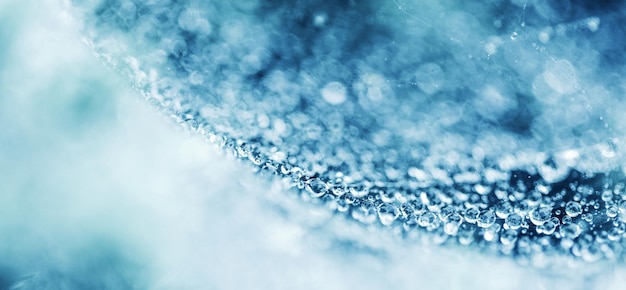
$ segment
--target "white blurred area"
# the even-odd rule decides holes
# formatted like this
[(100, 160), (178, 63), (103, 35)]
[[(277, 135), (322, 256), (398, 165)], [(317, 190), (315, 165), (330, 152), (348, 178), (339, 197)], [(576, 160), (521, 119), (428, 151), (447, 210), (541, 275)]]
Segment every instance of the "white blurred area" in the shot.
[(623, 289), (624, 268), (605, 267), (597, 271), (574, 269), (556, 273), (522, 267), (505, 258), (485, 257), (471, 249), (446, 249), (417, 242), (402, 242), (386, 231), (364, 227), (321, 208), (295, 198), (265, 177), (257, 177), (245, 166), (223, 156), (199, 136), (187, 133), (143, 102), (140, 96), (95, 57), (81, 40), (77, 24), (63, 8), (65, 4), (51, 0), (33, 1), (0, 0), (0, 289), (556, 289)]

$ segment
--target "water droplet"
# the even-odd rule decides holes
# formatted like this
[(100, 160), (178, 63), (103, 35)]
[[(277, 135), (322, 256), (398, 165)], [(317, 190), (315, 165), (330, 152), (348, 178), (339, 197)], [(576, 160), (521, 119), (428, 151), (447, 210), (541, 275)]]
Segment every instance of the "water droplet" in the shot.
[(565, 209), (565, 211), (568, 216), (571, 217), (576, 217), (582, 213), (583, 211), (582, 207), (579, 202), (574, 201), (570, 201), (566, 204)]
[(316, 13), (313, 18), (313, 24), (317, 27), (321, 27), (325, 25), (328, 19), (328, 15), (324, 12), (319, 12), (321, 13)]
[(535, 190), (536, 190), (542, 194), (545, 195), (549, 194), (551, 190), (551, 186), (548, 184), (546, 184), (542, 182), (537, 184), (536, 183)]
[(460, 214), (456, 213), (453, 213), (448, 216), (444, 225), (444, 232), (449, 235), (453, 236), (456, 235), (463, 221), (463, 219)]
[(611, 190), (604, 190), (601, 195), (601, 199), (606, 202), (611, 201), (613, 198), (613, 194)]
[(495, 212), (498, 218), (504, 219), (514, 212), (514, 210), (511, 204), (507, 202), (501, 202), (495, 206)]
[(477, 219), (477, 225), (482, 228), (486, 228), (491, 226), (495, 223), (496, 219), (495, 213), (491, 210), (490, 209), (484, 211), (480, 213)]
[(479, 183), (475, 184), (473, 188), (475, 192), (481, 195), (485, 195), (490, 193), (492, 189), (491, 186), (484, 184)]
[(560, 226), (560, 231), (559, 231), (562, 237), (572, 240), (578, 237), (582, 231), (579, 225), (575, 223), (571, 223)]
[(517, 39), (518, 35), (519, 34), (515, 31), (510, 35), (510, 39), (514, 41)]
[(510, 229), (511, 230), (506, 230), (501, 233), (500, 237), (500, 241), (503, 245), (507, 246), (511, 246), (515, 244), (516, 241), (518, 236), (518, 232)]
[(619, 210), (617, 206), (613, 204), (612, 204), (608, 206), (606, 210), (606, 213), (609, 218), (614, 218), (619, 214)]
[(554, 217), (549, 220), (543, 224), (536, 227), (536, 229), (537, 233), (547, 235), (552, 235), (555, 231), (558, 225), (559, 225), (559, 221), (557, 217)]
[(344, 198), (341, 198), (337, 200), (337, 210), (340, 212), (346, 212), (350, 207), (350, 206)]
[(438, 214), (441, 220), (445, 222), (450, 215), (456, 212), (455, 208), (453, 206), (449, 205), (447, 205), (442, 208)]
[(540, 207), (531, 211), (529, 216), (532, 223), (537, 226), (542, 225), (552, 217), (552, 208), (548, 207)]
[[(248, 155), (248, 158), (253, 164), (258, 166), (264, 163), (264, 158), (262, 154), (258, 152), (252, 152), (252, 153)], [(230, 148), (229, 146), (228, 148)]]
[(378, 206), (378, 216), (380, 220), (380, 221), (383, 225), (388, 226), (392, 224), (396, 219), (399, 215), (399, 210), (397, 206), (393, 204), (389, 203), (383, 203)]
[(427, 212), (419, 216), (418, 220), (418, 224), (422, 227), (428, 228), (426, 229), (430, 231), (431, 231), (439, 227), (440, 221), (434, 213), (430, 212)]
[(516, 213), (511, 213), (505, 220), (504, 226), (506, 230), (507, 229), (516, 230), (522, 226), (523, 220), (522, 216)]
[(419, 215), (425, 212), (426, 211), (426, 207), (421, 201), (417, 200), (414, 200), (410, 202), (409, 203), (413, 209), (415, 215)]
[(567, 215), (562, 217), (561, 222), (563, 224), (568, 224), (572, 222), (572, 217)]
[(515, 212), (519, 213), (521, 215), (526, 215), (531, 209), (532, 208), (527, 200), (522, 200), (521, 202), (515, 205)]
[(356, 197), (362, 197), (366, 196), (369, 192), (369, 189), (365, 186), (361, 184), (357, 184), (350, 187), (349, 190), (352, 195)]
[(618, 153), (618, 145), (616, 141), (614, 140), (609, 140), (609, 141), (599, 144), (598, 147), (599, 150), (602, 155), (603, 156), (607, 158), (614, 158)]
[(403, 203), (400, 207), (400, 214), (405, 218), (407, 218), (414, 215), (414, 210), (412, 206), (407, 203)]
[(601, 259), (603, 255), (598, 244), (597, 246), (597, 243), (592, 243), (592, 244), (586, 247), (582, 247), (581, 250), (581, 256), (584, 261), (591, 263), (596, 262), (600, 259)]
[(598, 29), (600, 22), (600, 18), (596, 17), (591, 17), (587, 19), (587, 28), (592, 32), (596, 32)]
[(390, 190), (382, 190), (382, 188), (379, 192), (379, 195), (382, 201), (386, 203), (390, 203), (394, 201), (395, 199), (395, 193), (397, 192)]
[(578, 77), (578, 73), (575, 67), (568, 60), (562, 59), (558, 59), (553, 61), (549, 61), (546, 65), (543, 74), (543, 78), (546, 83), (551, 88), (557, 93), (562, 95), (576, 93), (580, 88), (580, 83)]
[(412, 217), (407, 218), (403, 224), (403, 229), (408, 232), (416, 228), (418, 224), (417, 220), (415, 216), (410, 216)]
[(464, 212), (463, 216), (465, 220), (469, 223), (476, 223), (477, 220), (480, 213), (480, 211), (476, 208), (469, 208)]
[(375, 207), (371, 202), (367, 201), (363, 203), (359, 206), (353, 207), (352, 211), (351, 212), (351, 216), (356, 220), (361, 222), (365, 224), (370, 224), (376, 221), (377, 217), (377, 212)]
[(608, 239), (612, 241), (619, 241), (622, 235), (622, 234), (618, 228), (616, 227), (614, 227), (610, 229), (608, 233)]
[(442, 87), (445, 81), (445, 74), (441, 67), (435, 63), (427, 63), (420, 66), (417, 70), (415, 74), (415, 83), (425, 94), (431, 95), (439, 91)]
[(323, 181), (318, 178), (312, 178), (306, 182), (306, 189), (310, 194), (313, 197), (320, 197), (324, 195), (328, 190), (328, 186), (326, 182)]
[(518, 238), (517, 243), (517, 251), (521, 254), (530, 254), (532, 251), (532, 244), (533, 244), (529, 236), (522, 236)]
[(622, 218), (622, 219), (626, 219), (626, 200), (619, 201), (618, 208), (621, 214)]
[(484, 230), (483, 237), (486, 241), (490, 242), (494, 241), (498, 239), (498, 235), (500, 231), (501, 227), (500, 224), (494, 223), (494, 224)]
[(472, 227), (468, 227), (464, 226), (469, 224), (467, 224), (463, 224), (457, 233), (457, 236), (459, 243), (466, 246), (474, 242), (475, 238), (475, 229)]
[(328, 103), (332, 105), (337, 105), (341, 104), (346, 101), (347, 97), (347, 91), (345, 87), (342, 83), (338, 82), (330, 82), (323, 87), (321, 91), (322, 96), (324, 100)]
[(191, 131), (195, 131), (197, 130), (199, 125), (197, 120), (190, 118), (185, 121), (185, 122), (189, 129), (193, 130)]
[(548, 43), (550, 41), (551, 35), (553, 31), (552, 28), (548, 28), (544, 29), (538, 33), (538, 39), (544, 44)]

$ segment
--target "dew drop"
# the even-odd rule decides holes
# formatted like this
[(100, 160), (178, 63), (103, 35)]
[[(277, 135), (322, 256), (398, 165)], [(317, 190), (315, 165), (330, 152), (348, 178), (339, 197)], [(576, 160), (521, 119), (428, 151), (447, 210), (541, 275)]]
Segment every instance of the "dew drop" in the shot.
[(490, 193), (492, 188), (489, 185), (478, 183), (476, 184), (475, 184), (473, 188), (475, 192), (481, 195), (485, 195)]
[(613, 204), (611, 205), (609, 205), (606, 210), (606, 213), (609, 218), (614, 218), (619, 214), (619, 210), (617, 206)]
[(484, 211), (480, 213), (477, 219), (477, 225), (482, 228), (487, 228), (491, 226), (495, 223), (496, 219), (495, 213), (491, 210), (490, 209)]
[(542, 225), (552, 217), (552, 208), (548, 207), (540, 207), (531, 211), (529, 216), (531, 221), (534, 225), (538, 226)]
[(334, 195), (338, 197), (340, 197), (347, 193), (348, 191), (345, 187), (341, 186), (336, 186), (332, 188), (330, 192)]
[(538, 33), (538, 38), (541, 42), (545, 44), (549, 42), (551, 37), (551, 30), (549, 29), (544, 29)]
[(578, 78), (578, 73), (575, 67), (568, 60), (563, 59), (547, 62), (543, 76), (544, 80), (549, 87), (559, 94), (570, 94), (574, 93), (580, 89), (580, 84)]
[(608, 239), (612, 241), (618, 241), (621, 237), (622, 233), (620, 231), (617, 227), (613, 227), (608, 233)]
[(378, 216), (380, 220), (380, 221), (383, 225), (388, 226), (392, 224), (396, 219), (399, 215), (399, 210), (397, 206), (393, 204), (389, 203), (383, 203), (378, 206)]
[(436, 218), (436, 217), (433, 213), (429, 212), (427, 212), (422, 214), (421, 214), (418, 219), (418, 224), (423, 227), (426, 227), (433, 223)]
[(346, 212), (350, 207), (350, 206), (344, 198), (341, 198), (337, 200), (337, 210), (340, 212)]
[(562, 217), (561, 222), (563, 224), (568, 224), (572, 222), (572, 217), (567, 215)]
[(434, 213), (430, 212), (427, 212), (421, 215), (420, 215), (418, 219), (418, 223), (421, 227), (425, 227), (427, 230), (431, 231), (435, 229), (440, 226), (439, 225), (440, 221)]
[(404, 204), (401, 204), (399, 210), (401, 215), (405, 218), (407, 218), (414, 215), (414, 211), (415, 212), (412, 206), (406, 203), (402, 203)]
[(486, 241), (490, 242), (494, 241), (498, 239), (498, 235), (501, 229), (501, 228), (500, 224), (494, 223), (494, 224), (484, 230), (483, 237)]
[(516, 213), (511, 213), (505, 220), (505, 221), (504, 225), (505, 229), (516, 230), (521, 227), (523, 220), (522, 216)]
[(198, 129), (198, 125), (199, 125), (197, 120), (190, 118), (185, 121), (185, 122), (189, 129), (193, 130), (191, 131), (196, 131)]
[(477, 208), (475, 208), (471, 207), (473, 208), (469, 208), (464, 212), (463, 216), (465, 220), (469, 223), (476, 223), (480, 212)]
[(449, 235), (453, 236), (456, 235), (463, 221), (463, 219), (460, 214), (456, 213), (453, 213), (448, 216), (444, 225), (444, 232)]
[(618, 205), (618, 208), (623, 218), (626, 218), (626, 200), (622, 200)]
[(452, 214), (456, 211), (454, 207), (450, 205), (442, 207), (438, 214), (441, 220), (445, 222), (449, 217)]
[(356, 197), (362, 197), (366, 196), (369, 192), (368, 188), (361, 184), (360, 184), (349, 187), (349, 190), (352, 195)]
[(408, 218), (407, 218), (403, 224), (403, 229), (408, 232), (414, 229), (418, 226), (418, 223), (416, 217), (412, 216)]
[(613, 194), (611, 190), (604, 190), (601, 195), (601, 199), (606, 202), (611, 201), (613, 197)]
[(572, 239), (566, 238), (562, 238), (560, 242), (560, 246), (564, 249), (569, 250), (574, 245), (574, 241)]
[(419, 215), (425, 212), (426, 211), (426, 207), (421, 201), (417, 200), (414, 200), (409, 203), (411, 206), (413, 210), (415, 215)]
[(377, 220), (377, 214), (374, 205), (369, 202), (365, 202), (359, 206), (357, 206), (352, 209), (351, 216), (356, 220), (361, 222), (365, 224), (370, 224)]
[(557, 217), (554, 217), (549, 220), (541, 225), (537, 226), (536, 229), (537, 233), (547, 235), (552, 235), (555, 231), (558, 225), (559, 225), (559, 221)]
[(541, 193), (538, 193), (540, 192), (532, 190), (528, 195), (526, 199), (531, 206), (536, 206), (541, 201), (542, 197)]
[(381, 200), (382, 201), (386, 203), (390, 203), (394, 201), (395, 197), (395, 192), (391, 190), (380, 190), (380, 193), (379, 193)]
[(595, 243), (593, 243), (587, 247), (583, 247), (581, 250), (581, 256), (583, 260), (590, 263), (597, 262), (603, 256), (599, 246)]
[(614, 158), (618, 153), (618, 146), (615, 141), (611, 140), (608, 141), (598, 145), (599, 150), (602, 155), (603, 156), (607, 158)]
[[(466, 246), (474, 242), (475, 238), (475, 232), (474, 228), (461, 226), (457, 234), (457, 236), (459, 243)], [(468, 224), (464, 224), (462, 225), (466, 225)]]
[(514, 245), (517, 239), (518, 235), (517, 231), (509, 229), (502, 232), (500, 236), (500, 241), (503, 245), (508, 246)]
[(415, 82), (421, 91), (422, 90), (425, 94), (431, 95), (439, 91), (442, 87), (445, 81), (445, 74), (441, 67), (434, 63), (427, 63), (420, 66), (417, 70), (415, 74)]
[(498, 218), (504, 219), (514, 212), (514, 210), (510, 203), (506, 202), (501, 202), (495, 206), (495, 212)]
[(587, 28), (592, 32), (596, 32), (598, 29), (600, 22), (600, 18), (596, 17), (591, 17), (587, 19)]
[(313, 197), (320, 197), (324, 195), (328, 190), (328, 184), (318, 178), (312, 178), (306, 182), (306, 189), (310, 194)]
[(328, 15), (324, 12), (319, 12), (321, 13), (316, 13), (313, 18), (313, 24), (317, 27), (323, 27), (326, 23), (328, 19)]
[(338, 82), (330, 82), (323, 87), (321, 91), (322, 96), (324, 100), (328, 103), (332, 105), (338, 105), (346, 101), (347, 97), (347, 91), (345, 87), (342, 83)]
[(578, 237), (582, 231), (579, 225), (575, 223), (571, 223), (563, 225), (560, 228), (560, 233), (562, 237), (572, 240)]
[(582, 206), (578, 202), (574, 201), (570, 201), (566, 204), (565, 209), (565, 211), (567, 215), (568, 216), (574, 218), (572, 217), (576, 217), (579, 215), (583, 212)]

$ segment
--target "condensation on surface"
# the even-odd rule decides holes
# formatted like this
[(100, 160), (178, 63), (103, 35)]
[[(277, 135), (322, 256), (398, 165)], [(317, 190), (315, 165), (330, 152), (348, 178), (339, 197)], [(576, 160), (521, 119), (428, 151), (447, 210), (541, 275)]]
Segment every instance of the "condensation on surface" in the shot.
[[(404, 288), (418, 277), (432, 288), (445, 284), (453, 288), (549, 285), (617, 288), (610, 278), (622, 270), (626, 207), (623, 176), (623, 20), (619, 3), (601, 7), (572, 1), (562, 7), (538, 1), (496, 1), (473, 4), (451, 1), (326, 2), (304, 4), (285, 1), (71, 1), (70, 14), (58, 16), (77, 28), (100, 59), (111, 66), (155, 107), (244, 164), (207, 157), (204, 162), (217, 164), (206, 174), (181, 170), (189, 166), (202, 172), (203, 165), (192, 162), (208, 147), (203, 143), (181, 149), (180, 156), (168, 151), (173, 138), (188, 138), (177, 133), (126, 148), (122, 139), (113, 144), (104, 141), (118, 135), (113, 131), (95, 135), (120, 113), (104, 93), (121, 84), (102, 84), (92, 68), (62, 73), (72, 65), (72, 50), (62, 44), (49, 50), (65, 52), (46, 58), (40, 43), (60, 43), (51, 31), (34, 32), (20, 44), (14, 40), (1, 48), (12, 56), (0, 58), (4, 84), (23, 84), (25, 79), (51, 79), (48, 86), (4, 86), (6, 97), (28, 88), (20, 100), (4, 97), (4, 124), (23, 126), (7, 130), (12, 144), (2, 159), (12, 180), (24, 180), (31, 173), (49, 178), (31, 188), (19, 183), (4, 183), (7, 189), (33, 193), (34, 199), (48, 201), (34, 204), (10, 194), (3, 203), (16, 206), (8, 217), (43, 240), (45, 251), (35, 245), (2, 250), (29, 258), (34, 262), (9, 266), (0, 282), (33, 289), (64, 282), (69, 288), (90, 284), (121, 288), (164, 287), (183, 280), (189, 288), (208, 284), (220, 288), (247, 287), (245, 277), (266, 288), (338, 288), (355, 283), (365, 288)], [(189, 159), (178, 166), (157, 168), (162, 192), (148, 185), (155, 179), (139, 173), (165, 157)], [(82, 252), (65, 245), (71, 239), (103, 256), (89, 256), (86, 268), (76, 262)], [(127, 208), (118, 220), (139, 220), (138, 225), (98, 217), (95, 213), (117, 213), (119, 201)], [(49, 211), (45, 205), (56, 196), (62, 206), (78, 207), (76, 212)], [(112, 153), (108, 158), (94, 157), (116, 144), (122, 154), (145, 157), (134, 159)], [(42, 213), (37, 224), (24, 221), (20, 208)], [(90, 163), (106, 173), (100, 191), (89, 183), (101, 175), (85, 164)], [(33, 137), (43, 134), (50, 140), (63, 135), (64, 142), (45, 142), (52, 150)], [(19, 157), (39, 165), (43, 159), (49, 166), (35, 172)], [(21, 21), (4, 12), (0, 19), (10, 27)], [(502, 279), (486, 280), (470, 269), (481, 269)], [(21, 76), (10, 72), (22, 62), (11, 59), (23, 59), (27, 72)], [(245, 174), (242, 189), (238, 176), (250, 168), (266, 181)], [(162, 201), (151, 207), (148, 192), (158, 192)], [(124, 159), (147, 165), (129, 171)], [(125, 121), (161, 128), (139, 117)], [(179, 270), (189, 261), (203, 271)], [(110, 280), (93, 278), (97, 271), (108, 271)], [(462, 278), (453, 282), (440, 273), (449, 271)], [(61, 81), (74, 75), (87, 76), (87, 80)], [(281, 280), (274, 271), (301, 278)], [(135, 106), (123, 102), (124, 112), (131, 115)], [(103, 142), (96, 152), (86, 148), (95, 142)], [(188, 225), (179, 229), (163, 217)], [(305, 278), (307, 270), (326, 280)], [(188, 178), (167, 182), (182, 171)], [(512, 261), (537, 268), (521, 270)], [(17, 39), (2, 30), (1, 40)], [(59, 58), (64, 65), (45, 70)], [(25, 10), (30, 4), (5, 4)], [(39, 40), (36, 35), (50, 35), (52, 39)], [(99, 194), (81, 198), (82, 191)], [(46, 168), (61, 172), (49, 176)], [(29, 109), (18, 115), (13, 108)]]

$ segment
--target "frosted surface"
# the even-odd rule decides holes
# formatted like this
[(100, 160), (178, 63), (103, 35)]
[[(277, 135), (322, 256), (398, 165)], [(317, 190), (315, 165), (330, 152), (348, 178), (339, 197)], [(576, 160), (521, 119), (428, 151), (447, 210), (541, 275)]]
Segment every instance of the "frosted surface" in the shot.
[[(320, 203), (363, 224), (381, 224), (398, 230), (408, 236), (416, 229), (444, 236), (444, 241), (509, 255), (527, 263), (542, 265), (563, 258), (591, 262), (622, 259), (622, 242), (626, 226), (622, 217), (626, 209), (623, 178), (624, 97), (624, 58), (623, 3), (590, 4), (576, 1), (562, 3), (491, 1), (470, 4), (463, 1), (316, 1), (292, 3), (288, 1), (155, 1), (146, 2), (74, 1), (76, 14), (84, 18), (86, 40), (105, 62), (119, 71), (153, 105), (234, 156), (255, 166), (261, 173), (278, 176), (307, 195), (302, 199)], [(578, 204), (585, 214), (570, 216), (564, 208), (570, 201)]]
[[(265, 46), (276, 45), (277, 36), (262, 40), (279, 23), (270, 19), (260, 29), (250, 11), (262, 9), (247, 2), (224, 8), (210, 18), (201, 4), (161, 10), (178, 16), (155, 31), (151, 17), (141, 18), (142, 6), (177, 7), (166, 1), (94, 3), (75, 1), (82, 11), (66, 10), (57, 2), (4, 1), (0, 3), (0, 91), (1, 153), (0, 288), (25, 289), (359, 289), (578, 288), (621, 289), (624, 272), (621, 251), (623, 232), (610, 232), (623, 224), (620, 136), (620, 58), (591, 66), (590, 50), (607, 57), (624, 43), (615, 24), (618, 10), (589, 15), (570, 7), (570, 19), (541, 3), (504, 3), (503, 16), (486, 24), (482, 18), (499, 13), (445, 2), (407, 3), (398, 1), (380, 9), (400, 22), (379, 24), (395, 33), (392, 40), (401, 41), (403, 36), (432, 37), (446, 55), (426, 60), (408, 57), (406, 81), (393, 68), (367, 60), (356, 76), (341, 77), (343, 61), (331, 67), (311, 63), (310, 79), (293, 79), (295, 71), (279, 72), (256, 93), (242, 76), (256, 74), (268, 66)], [(226, 81), (204, 72), (179, 72), (182, 59), (169, 59), (164, 43), (142, 39), (146, 30), (180, 37), (181, 31), (217, 37), (216, 43), (249, 50), (223, 56), (221, 74), (234, 78)], [(521, 90), (530, 103), (541, 102), (523, 127), (501, 121), (523, 102), (513, 96)], [(337, 14), (331, 5), (306, 17), (319, 31), (336, 27)], [(137, 99), (139, 93), (189, 130), (180, 130)], [(82, 45), (79, 34), (123, 77), (121, 82)], [(449, 188), (468, 195), (468, 206), (444, 199), (442, 204), (436, 202)], [(355, 22), (346, 21), (329, 39), (350, 40)], [(616, 35), (609, 44), (593, 38), (608, 28)], [(494, 66), (515, 77), (505, 80), (487, 74)], [(515, 174), (531, 176), (531, 183), (509, 184)], [(548, 50), (523, 58), (533, 43)], [(403, 155), (414, 141), (422, 146), (409, 158)], [(215, 80), (225, 84), (218, 93), (206, 94)], [(484, 60), (489, 70), (463, 71)], [(349, 65), (371, 52), (345, 56)], [(454, 82), (463, 79), (463, 95), (455, 95)], [(556, 257), (564, 259), (557, 269), (545, 265)], [(587, 123), (601, 111), (603, 124)], [(102, 16), (79, 20), (97, 9)], [(287, 68), (308, 58), (295, 56)], [(402, 115), (406, 105), (417, 119)], [(321, 53), (333, 58), (344, 49)], [(342, 13), (368, 13), (343, 7)], [(128, 79), (139, 92), (126, 89)], [(421, 54), (430, 55), (434, 48), (425, 47)], [(78, 30), (86, 20), (88, 32)], [(365, 160), (346, 165), (357, 156)], [(544, 201), (544, 196), (557, 196), (556, 200)], [(223, 26), (226, 17), (236, 23)], [(403, 192), (391, 191), (398, 183)], [(558, 197), (559, 185), (567, 192)], [(227, 150), (229, 157), (216, 154)], [(372, 41), (374, 47), (386, 41)], [(465, 58), (472, 51), (473, 62)]]

